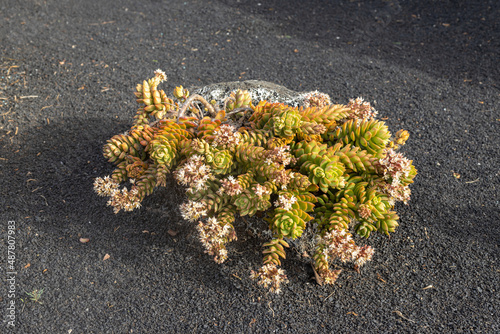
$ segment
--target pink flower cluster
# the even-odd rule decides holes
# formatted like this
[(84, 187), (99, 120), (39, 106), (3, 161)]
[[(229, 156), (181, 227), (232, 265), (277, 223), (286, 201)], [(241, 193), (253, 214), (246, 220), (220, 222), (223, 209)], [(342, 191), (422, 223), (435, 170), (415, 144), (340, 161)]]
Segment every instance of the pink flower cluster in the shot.
[(411, 162), (400, 153), (396, 152), (391, 148), (385, 150), (386, 155), (385, 158), (379, 159), (379, 164), (383, 167), (384, 171), (384, 179), (392, 179), (392, 183), (399, 183), (401, 176), (408, 177), (411, 169)]
[(362, 120), (368, 120), (371, 118), (375, 118), (378, 113), (371, 105), (369, 102), (365, 101), (360, 97), (354, 99), (350, 99), (349, 104), (348, 102), (347, 107), (351, 109), (351, 113), (349, 114), (348, 119), (355, 119), (359, 121)]
[(121, 191), (117, 191), (112, 194), (107, 204), (108, 206), (112, 206), (115, 214), (122, 210), (127, 211), (131, 211), (141, 206), (139, 195), (138, 197), (139, 192), (136, 187), (132, 187), (130, 191), (126, 188), (122, 188)]
[(281, 291), (280, 287), (281, 283), (288, 283), (288, 280), (285, 274), (283, 269), (279, 268), (274, 264), (267, 264), (260, 268), (257, 272), (251, 271), (250, 277), (253, 279), (259, 279), (258, 284), (270, 289), (270, 292), (273, 292), (279, 294)]
[(239, 194), (242, 192), (243, 188), (236, 179), (232, 176), (229, 176), (225, 179), (221, 180), (221, 186), (218, 191), (221, 195), (225, 193), (226, 194), (230, 196), (234, 196)]
[(290, 147), (288, 145), (280, 147), (277, 147), (272, 150), (267, 151), (265, 154), (266, 159), (265, 162), (269, 165), (273, 163), (276, 163), (285, 166), (289, 165), (290, 163), (295, 161), (296, 159), (291, 155), (289, 151)]
[(174, 173), (174, 177), (177, 181), (183, 185), (186, 185), (190, 187), (189, 192), (193, 193), (197, 191), (206, 189), (206, 181), (212, 178), (211, 169), (204, 162), (205, 157), (195, 154), (188, 159), (187, 162), (177, 169)]
[(235, 128), (232, 126), (227, 124), (223, 124), (217, 129), (213, 133), (215, 137), (212, 143), (213, 146), (218, 147), (225, 148), (237, 146), (239, 143), (241, 138), (241, 134), (239, 132), (235, 132)]
[(331, 103), (330, 96), (324, 93), (323, 93), (316, 91), (311, 91), (304, 96), (304, 103), (303, 103), (305, 108), (314, 107), (321, 107), (332, 104)]
[(390, 197), (390, 204), (394, 205), (395, 201), (401, 201), (405, 204), (407, 204), (410, 199), (411, 195), (411, 191), (408, 185), (404, 187), (401, 183), (394, 183), (388, 184), (386, 183), (381, 186), (380, 191), (381, 191), (386, 194)]
[(374, 251), (371, 246), (366, 246), (360, 247), (356, 245), (352, 239), (352, 235), (345, 230), (340, 230), (334, 229), (318, 240), (318, 246), (323, 248), (323, 253), (327, 262), (330, 259), (340, 258), (342, 262), (352, 261), (356, 265), (361, 266), (363, 265), (372, 258)]
[(341, 269), (336, 269), (338, 270), (333, 270), (321, 271), (320, 273), (322, 278), (326, 284), (334, 284), (342, 271)]
[(355, 264), (359, 266), (359, 267), (363, 266), (366, 262), (370, 261), (374, 253), (374, 249), (371, 246), (365, 245), (359, 248), (359, 252), (355, 261)]
[(289, 184), (291, 180), (294, 176), (293, 172), (290, 172), (290, 170), (285, 170), (281, 169), (283, 170), (277, 170), (273, 175), (273, 180), (276, 184), (280, 185), (283, 190), (287, 189), (287, 185)]
[(228, 241), (236, 240), (236, 234), (233, 227), (229, 224), (224, 225), (214, 217), (210, 217), (205, 224), (201, 221), (198, 222), (197, 229), (199, 233), (199, 239), (205, 248), (205, 252), (213, 256), (215, 261), (220, 264), (224, 262), (227, 258), (227, 251), (225, 245)]
[(402, 201), (406, 204), (410, 198), (411, 192), (408, 185), (405, 186), (401, 184), (401, 177), (408, 177), (411, 171), (411, 162), (400, 153), (395, 152), (392, 148), (386, 149), (386, 156), (378, 161), (383, 170), (384, 178), (391, 181), (391, 183), (382, 186), (381, 190), (388, 195), (395, 201)]
[(109, 196), (110, 198), (107, 203), (108, 206), (112, 206), (115, 214), (122, 210), (127, 211), (131, 211), (141, 206), (140, 201), (138, 188), (132, 187), (130, 191), (126, 188), (119, 189), (119, 184), (110, 177), (107, 176), (103, 178), (96, 178), (94, 182), (94, 189), (96, 193), (100, 196)]

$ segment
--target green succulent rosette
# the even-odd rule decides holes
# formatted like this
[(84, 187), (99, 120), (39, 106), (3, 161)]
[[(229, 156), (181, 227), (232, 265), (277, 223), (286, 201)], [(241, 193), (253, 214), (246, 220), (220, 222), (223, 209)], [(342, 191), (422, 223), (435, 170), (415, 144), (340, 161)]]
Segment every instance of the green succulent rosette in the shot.
[(233, 203), (236, 207), (240, 215), (243, 216), (247, 215), (252, 216), (258, 211), (255, 204), (258, 202), (257, 197), (254, 193), (248, 190), (244, 190), (241, 194), (235, 196)]
[(274, 134), (279, 137), (290, 137), (294, 135), (300, 127), (302, 122), (301, 117), (297, 110), (289, 108), (283, 111), (277, 116), (272, 119), (274, 120), (273, 125)]
[(281, 208), (276, 208), (274, 211), (274, 216), (271, 223), (270, 229), (276, 234), (287, 238), (295, 239), (301, 236), (306, 226), (306, 221), (303, 219), (304, 217), (299, 210), (292, 210), (288, 211)]
[(319, 155), (317, 158), (312, 161), (307, 161), (301, 166), (301, 171), (307, 173), (311, 182), (319, 187), (322, 191), (326, 193), (329, 188), (338, 188), (343, 186), (345, 181), (343, 175), (345, 171), (345, 168), (343, 164), (337, 161), (332, 161), (327, 158), (322, 159)]
[(151, 142), (150, 149), (150, 156), (157, 164), (162, 165), (169, 167), (172, 163), (176, 156), (176, 152), (175, 148), (169, 140), (163, 140), (159, 139), (155, 139)]
[(212, 167), (212, 171), (216, 174), (227, 174), (231, 169), (233, 162), (233, 156), (229, 150), (222, 150), (220, 151), (215, 151), (214, 153), (206, 154), (206, 162)]

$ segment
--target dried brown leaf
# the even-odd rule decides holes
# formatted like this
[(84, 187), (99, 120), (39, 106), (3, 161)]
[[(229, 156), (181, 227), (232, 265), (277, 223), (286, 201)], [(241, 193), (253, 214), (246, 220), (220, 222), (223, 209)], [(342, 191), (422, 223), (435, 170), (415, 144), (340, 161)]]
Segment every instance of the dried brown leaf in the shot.
[(315, 277), (316, 282), (321, 286), (322, 286), (324, 282), (323, 281), (323, 280), (319, 275), (315, 269), (313, 264), (312, 267)]
[(177, 235), (178, 233), (178, 231), (174, 231), (169, 229), (167, 232), (169, 235), (173, 237)]

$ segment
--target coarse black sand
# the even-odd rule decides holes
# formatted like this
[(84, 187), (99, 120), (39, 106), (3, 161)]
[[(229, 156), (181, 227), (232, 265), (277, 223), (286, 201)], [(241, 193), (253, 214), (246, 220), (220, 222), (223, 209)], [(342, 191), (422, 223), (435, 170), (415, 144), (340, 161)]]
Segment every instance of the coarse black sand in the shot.
[[(186, 0), (182, 1), (106, 1), (0, 0), (0, 266), (1, 270), (0, 313), (6, 321), (9, 302), (15, 301), (15, 328), (1, 323), (0, 333), (437, 333), (500, 333), (499, 197), (500, 133), (500, 4), (497, 0), (345, 1)], [(239, 240), (230, 245), (230, 260), (218, 266), (199, 244), (193, 224), (183, 221), (177, 206), (183, 201), (182, 189), (170, 185), (144, 200), (141, 210), (115, 215), (93, 191), (93, 178), (109, 174), (114, 167), (101, 155), (104, 141), (129, 128), (137, 106), (132, 90), (158, 68), (165, 70), (170, 80), (162, 86), (168, 93), (177, 85), (188, 87), (227, 81), (255, 79), (273, 82), (296, 91), (321, 90), (341, 104), (360, 96), (373, 103), (393, 133), (404, 127), (412, 134), (403, 150), (419, 171), (408, 206), (397, 205), (401, 225), (391, 238), (375, 233), (366, 242), (376, 248), (374, 259), (357, 273), (347, 267), (334, 286), (318, 286), (308, 260), (292, 249), (283, 265), (290, 280), (280, 296), (267, 293), (249, 278), (249, 270), (261, 267), (261, 240), (248, 234), (240, 220)], [(8, 275), (8, 221), (15, 221), (15, 274)], [(26, 293), (44, 289), (39, 303), (30, 301)], [(15, 298), (9, 297), (9, 276), (15, 277)], [(81, 244), (80, 237), (91, 239)]]

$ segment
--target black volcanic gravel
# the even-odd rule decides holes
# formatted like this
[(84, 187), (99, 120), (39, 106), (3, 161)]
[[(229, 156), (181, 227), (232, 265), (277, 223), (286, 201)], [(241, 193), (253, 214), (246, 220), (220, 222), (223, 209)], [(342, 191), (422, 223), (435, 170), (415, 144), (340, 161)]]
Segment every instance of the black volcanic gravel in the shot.
[[(470, 333), (500, 333), (499, 195), (500, 133), (500, 2), (495, 0), (347, 1), (266, 1), (262, 0), (220, 1), (106, 1), (0, 0), (0, 274), (1, 278), (0, 309), (4, 321), (9, 301), (16, 300), (15, 328), (0, 323), (0, 333)], [(375, 233), (366, 242), (377, 249), (373, 260), (359, 274), (346, 268), (334, 286), (317, 286), (309, 262), (291, 249), (283, 265), (290, 280), (281, 295), (271, 295), (249, 279), (249, 271), (261, 265), (261, 240), (246, 234), (242, 220), (239, 225), (239, 240), (230, 245), (230, 260), (219, 266), (202, 249), (192, 224), (183, 221), (177, 206), (183, 201), (182, 190), (171, 184), (144, 200), (142, 209), (117, 215), (92, 191), (93, 178), (109, 174), (114, 167), (102, 157), (102, 146), (108, 138), (129, 128), (136, 109), (133, 89), (160, 67), (170, 78), (163, 88), (170, 92), (176, 85), (197, 86), (220, 82), (255, 79), (277, 83), (295, 91), (319, 90), (330, 94), (334, 102), (345, 103), (359, 95), (372, 102), (393, 133), (404, 127), (412, 134), (403, 150), (419, 170), (409, 204), (397, 206), (401, 226), (390, 238)], [(8, 297), (7, 241), (8, 221), (15, 221), (16, 241), (15, 268), (16, 298)], [(44, 288), (40, 304), (27, 300), (26, 292)], [(91, 239), (81, 244), (80, 237)]]

